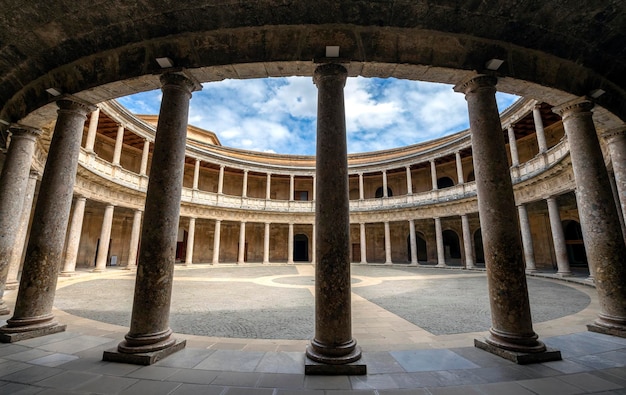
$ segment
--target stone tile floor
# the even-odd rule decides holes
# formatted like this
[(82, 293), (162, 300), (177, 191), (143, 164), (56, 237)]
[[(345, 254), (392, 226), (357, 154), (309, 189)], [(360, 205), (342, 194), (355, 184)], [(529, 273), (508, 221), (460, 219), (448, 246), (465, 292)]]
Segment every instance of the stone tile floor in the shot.
[[(593, 288), (572, 284), (591, 296), (591, 305), (578, 313), (536, 324), (535, 329), (548, 346), (559, 349), (564, 357), (562, 361), (520, 366), (470, 346), (473, 339), (485, 334), (477, 332), (435, 336), (417, 328), (377, 305), (355, 298), (355, 315), (378, 317), (369, 322), (391, 319), (404, 326), (395, 332), (385, 325), (368, 326), (366, 321), (355, 325), (355, 336), (363, 348), (363, 358), (368, 368), (367, 376), (304, 376), (304, 349), (307, 342), (298, 340), (222, 338), (177, 334), (188, 341), (187, 348), (151, 366), (146, 367), (101, 361), (103, 350), (116, 346), (128, 328), (79, 317), (55, 309), (59, 321), (68, 325), (67, 332), (10, 344), (0, 344), (0, 394), (210, 394), (231, 395), (238, 394), (307, 395), (376, 394), (380, 395), (413, 394), (626, 394), (626, 339), (587, 332), (583, 324), (592, 320), (598, 309)], [(103, 275), (84, 274), (85, 278), (103, 278), (119, 275), (112, 271)], [(308, 267), (299, 270), (304, 275), (311, 275)], [(13, 295), (9, 292), (5, 300), (10, 303)]]

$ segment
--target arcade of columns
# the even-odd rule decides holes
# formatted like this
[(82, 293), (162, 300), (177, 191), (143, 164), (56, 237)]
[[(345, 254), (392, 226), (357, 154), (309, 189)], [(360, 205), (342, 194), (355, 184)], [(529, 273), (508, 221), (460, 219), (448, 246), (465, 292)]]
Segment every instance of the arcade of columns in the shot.
[[(435, 207), (457, 198), (437, 190), (437, 158), (429, 159), (432, 191), (427, 199), (410, 200), (414, 193), (413, 168), (406, 164), (406, 193), (404, 206), (366, 205), (364, 172), (357, 172), (359, 204), (352, 205), (349, 171), (345, 145), (345, 120), (342, 97), (347, 71), (339, 64), (318, 65), (313, 79), (318, 88), (318, 139), (316, 173), (313, 177), (312, 199), (316, 208), (297, 217), (304, 221), (286, 220), (282, 212), (260, 209), (268, 220), (264, 222), (262, 262), (270, 262), (270, 225), (278, 221), (288, 226), (287, 262), (293, 263), (295, 227), (305, 224), (313, 227), (312, 249), (316, 266), (316, 334), (307, 350), (307, 372), (313, 374), (334, 371), (363, 374), (366, 366), (358, 364), (361, 352), (351, 334), (350, 291), (351, 220), (358, 223), (360, 263), (367, 263), (368, 250), (365, 224), (371, 212), (391, 219), (383, 221), (385, 264), (393, 263), (390, 222), (402, 217), (409, 227), (410, 264), (418, 264), (417, 219), (433, 218), (437, 266), (446, 266), (442, 217)], [(521, 165), (512, 121), (507, 128), (510, 158), (506, 152), (500, 117), (495, 102), (497, 78), (480, 74), (454, 88), (466, 97), (469, 112), (474, 185), (465, 176), (461, 150), (454, 152), (457, 184), (462, 186), (460, 219), (466, 267), (474, 267), (471, 227), (476, 227), (476, 195), (491, 302), (492, 326), (486, 339), (476, 340), (476, 346), (520, 363), (560, 358), (558, 351), (546, 349), (532, 329), (525, 272), (535, 270), (533, 240), (523, 187), (533, 174), (519, 175), (515, 189), (512, 180)], [(179, 231), (177, 222), (181, 211), (189, 210), (199, 190), (200, 158), (194, 161), (191, 197), (181, 203), (185, 174), (184, 169), (189, 98), (198, 85), (184, 74), (165, 74), (161, 77), (163, 96), (149, 174), (150, 141), (145, 142), (141, 157), (139, 177), (149, 176), (144, 207), (133, 203), (134, 208), (127, 267), (138, 266), (130, 331), (116, 349), (104, 353), (107, 360), (149, 364), (185, 346), (185, 342), (172, 337), (168, 322), (171, 287)], [(81, 136), (87, 115), (91, 113), (84, 151), (93, 154), (100, 110), (70, 97), (58, 100), (58, 116), (42, 176), (13, 315), (0, 330), (0, 341), (12, 342), (65, 330), (65, 326), (54, 319), (52, 308), (58, 272), (70, 274), (75, 270), (87, 198), (84, 194), (77, 196), (70, 222), (71, 205), (81, 148)], [(576, 199), (590, 272), (597, 289), (601, 307), (598, 319), (588, 329), (626, 337), (626, 269), (620, 262), (626, 251), (620, 220), (626, 203), (625, 128), (607, 132), (615, 181), (613, 186), (623, 211), (619, 213), (593, 120), (591, 100), (584, 98), (553, 108), (562, 119), (568, 145), (576, 190)], [(0, 201), (16, 201), (15, 206), (3, 208), (0, 226), (2, 255), (0, 266), (3, 287), (11, 268), (11, 248), (24, 239), (24, 211), (30, 211), (34, 179), (29, 166), (39, 131), (15, 125), (11, 130), (12, 136), (0, 183)], [(545, 196), (558, 274), (565, 276), (571, 274), (556, 194)], [(94, 270), (105, 270), (116, 205), (106, 204)], [(532, 111), (540, 160), (549, 162), (548, 145), (538, 106)], [(185, 263), (192, 264), (197, 220), (211, 217), (198, 210), (199, 216), (189, 215)], [(248, 220), (240, 221), (236, 263), (245, 263)], [(219, 263), (223, 218), (215, 218), (212, 263)], [(119, 169), (125, 128), (119, 126), (111, 166)], [(224, 195), (225, 165), (220, 163), (216, 197)], [(387, 169), (382, 169), (382, 202), (394, 199), (388, 193)], [(241, 200), (248, 197), (249, 171), (243, 171)], [(265, 201), (271, 201), (272, 171), (267, 171)], [(289, 175), (289, 204), (295, 199), (295, 175)], [(410, 209), (434, 197), (420, 215)], [(557, 166), (545, 166), (544, 173), (563, 171)]]

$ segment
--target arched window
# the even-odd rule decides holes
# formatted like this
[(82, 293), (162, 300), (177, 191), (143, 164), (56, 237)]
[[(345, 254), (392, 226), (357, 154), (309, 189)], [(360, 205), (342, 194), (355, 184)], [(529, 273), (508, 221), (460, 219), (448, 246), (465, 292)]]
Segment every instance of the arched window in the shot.
[(447, 177), (442, 177), (437, 180), (437, 185), (438, 189), (442, 189), (447, 188), (454, 186), (454, 182), (451, 178)]
[[(383, 196), (383, 188), (382, 186), (378, 188), (377, 189), (375, 195), (376, 198), (382, 198)], [(392, 189), (388, 187), (387, 190), (387, 195), (388, 197), (392, 197), (393, 195)]]
[(458, 235), (454, 231), (450, 230), (445, 230), (442, 232), (445, 254), (446, 258), (456, 259), (460, 259), (461, 257), (460, 243)]

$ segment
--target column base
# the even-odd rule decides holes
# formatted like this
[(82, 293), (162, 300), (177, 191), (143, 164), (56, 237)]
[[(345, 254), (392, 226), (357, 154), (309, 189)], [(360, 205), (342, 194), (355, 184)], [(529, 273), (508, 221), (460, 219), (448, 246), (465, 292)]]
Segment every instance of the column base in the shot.
[(19, 282), (15, 281), (11, 282), (7, 282), (5, 286), (5, 290), (14, 290), (18, 289), (19, 285)]
[(592, 332), (594, 332), (614, 336), (624, 338), (626, 338), (626, 320), (620, 317), (612, 316), (605, 314), (600, 313), (597, 319), (591, 324), (587, 324), (587, 329)]
[(53, 325), (41, 328), (36, 328), (30, 329), (26, 327), (17, 327), (13, 328), (6, 326), (0, 327), (0, 342), (5, 343), (11, 343), (34, 338), (40, 337), (65, 331), (67, 325), (63, 324), (62, 325), (55, 322)]
[(393, 262), (385, 262), (385, 265), (389, 266), (393, 265)]
[(444, 264), (438, 264), (436, 265), (435, 266), (435, 267), (444, 268), (448, 267), (448, 265)]
[(305, 357), (305, 375), (367, 375), (367, 365), (358, 361), (350, 363), (338, 365), (328, 364), (314, 361), (307, 357)]
[(545, 347), (545, 351), (532, 353), (528, 353), (508, 350), (493, 345), (484, 340), (474, 339), (474, 346), (478, 348), (513, 362), (521, 365), (544, 362), (561, 360), (562, 358), (559, 350), (549, 348)]
[(70, 277), (77, 276), (77, 273), (74, 271), (70, 272), (63, 272), (59, 273), (59, 276), (64, 277)]
[(560, 277), (569, 277), (573, 276), (572, 272), (557, 272), (556, 275)]
[(117, 347), (103, 352), (103, 356), (102, 360), (105, 361), (125, 363), (139, 365), (151, 365), (186, 347), (186, 340), (182, 340), (176, 339), (172, 345), (166, 348), (159, 350), (150, 352), (138, 353), (128, 353), (120, 352)]

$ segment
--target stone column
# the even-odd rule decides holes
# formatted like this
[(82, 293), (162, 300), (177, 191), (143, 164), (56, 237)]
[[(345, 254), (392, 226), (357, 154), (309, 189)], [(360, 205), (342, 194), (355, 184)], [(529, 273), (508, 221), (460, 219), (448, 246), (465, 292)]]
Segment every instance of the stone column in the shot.
[(459, 151), (458, 150), (455, 154), (457, 173), (458, 183), (456, 184), (463, 184), (464, 182), (463, 168), (462, 163), (461, 156)]
[(120, 166), (120, 161), (123, 143), (124, 133), (124, 126), (122, 125), (118, 125), (118, 127), (114, 151), (112, 163), (113, 166)]
[(539, 153), (544, 153), (547, 149), (547, 145), (543, 123), (540, 110), (540, 104), (536, 104), (533, 110), (533, 117), (535, 125), (536, 135), (539, 149)]
[(313, 200), (316, 200), (317, 194), (317, 184), (316, 177), (314, 174), (313, 179)]
[(313, 224), (312, 227), (312, 264), (315, 264), (316, 262), (316, 236), (315, 238), (316, 233), (315, 224)]
[(526, 272), (532, 273), (536, 271), (536, 266), (534, 258), (534, 249), (531, 231), (526, 206), (522, 204), (518, 206), (518, 214), (523, 247)]
[(316, 67), (313, 79), (318, 89), (318, 105), (316, 163), (317, 189), (315, 231), (316, 245), (315, 314), (315, 335), (306, 349), (307, 361), (305, 367), (305, 374), (365, 374), (366, 366), (350, 364), (361, 359), (361, 351), (352, 336), (351, 317), (351, 284), (349, 254), (349, 201), (347, 153), (344, 98), (343, 91), (347, 76), (347, 70), (339, 64), (324, 64)]
[(591, 273), (594, 278), (600, 306), (599, 316), (594, 323), (588, 326), (589, 330), (606, 333), (617, 336), (626, 337), (626, 273), (624, 262), (626, 250), (605, 164), (592, 117), (593, 103), (584, 97), (565, 104), (553, 110), (563, 118), (563, 125), (569, 142), (572, 165), (577, 188), (576, 197), (585, 247)]
[(215, 224), (214, 237), (213, 255), (212, 260), (212, 264), (218, 264), (219, 262), (220, 248), (220, 243), (221, 220), (216, 220)]
[(131, 270), (135, 269), (137, 265), (137, 255), (138, 251), (141, 228), (142, 210), (135, 210), (134, 213), (129, 246), (129, 255), (126, 267), (126, 269)]
[(438, 218), (434, 218), (435, 224), (435, 231), (437, 251), (437, 267), (446, 267), (445, 255), (445, 251), (444, 247), (442, 230), (441, 219), (437, 217)]
[(24, 199), (24, 201), (14, 248), (11, 250), (10, 257), (8, 274), (6, 284), (6, 289), (16, 289), (18, 286), (18, 279), (22, 261), (22, 256), (25, 248), (26, 240), (28, 233), (28, 227), (30, 219), (36, 186), (39, 175), (37, 171), (31, 170)]
[(546, 198), (548, 209), (553, 243), (558, 270), (556, 275), (565, 276), (569, 276), (572, 274), (569, 266), (569, 261), (566, 248), (564, 233), (560, 217), (558, 203), (554, 197)]
[(242, 193), (242, 197), (246, 198), (247, 197), (248, 181), (248, 175), (249, 171), (246, 169), (243, 174), (243, 180)]
[(265, 264), (269, 264), (270, 262), (269, 258), (270, 240), (270, 223), (265, 223), (264, 233), (264, 237), (263, 258), (263, 263)]
[(472, 238), (470, 229), (469, 220), (467, 214), (463, 214), (465, 215), (461, 215), (462, 228), (464, 249), (466, 266), (467, 269), (471, 269), (475, 267), (474, 262), (474, 254)]
[(25, 199), (24, 194), (27, 189), (29, 179), (30, 167), (37, 137), (41, 134), (41, 130), (22, 126), (12, 126), (10, 129), (11, 139), (0, 179), (0, 302), (0, 315), (8, 315), (10, 311), (2, 299), (7, 280), (11, 256), (11, 252), (15, 247)]
[(200, 161), (201, 160), (196, 158), (195, 161), (194, 166), (193, 183), (192, 187), (195, 191), (196, 190), (198, 189), (199, 181)]
[(407, 189), (407, 195), (411, 195), (413, 194), (412, 189), (412, 181), (411, 170), (410, 166), (406, 166), (406, 171)]
[(193, 264), (194, 243), (195, 239), (195, 233), (196, 217), (189, 217), (189, 228), (188, 232), (186, 252), (185, 263), (188, 266)]
[(361, 264), (367, 264), (367, 251), (366, 236), (365, 223), (360, 223), (360, 240)]
[(409, 221), (409, 228), (410, 234), (409, 238), (410, 242), (411, 257), (411, 265), (417, 265), (418, 263), (417, 239), (416, 236), (415, 221), (412, 219), (410, 220)]
[(294, 230), (293, 223), (289, 223), (288, 230), (288, 243), (287, 262), (288, 264), (292, 264), (294, 263), (293, 259), (294, 245)]
[(140, 168), (140, 173), (141, 177), (146, 175), (148, 162), (149, 154), (150, 141), (146, 139), (144, 141), (144, 147), (143, 147), (141, 163)]
[(113, 205), (107, 205), (104, 212), (103, 222), (102, 224), (99, 242), (98, 251), (96, 259), (96, 265), (94, 271), (97, 272), (104, 271), (106, 268), (108, 253), (110, 242), (110, 235), (111, 235), (114, 207)]
[(456, 86), (455, 91), (464, 93), (467, 101), (479, 208), (491, 308), (492, 326), (485, 341), (475, 339), (476, 346), (518, 363), (528, 363), (556, 359), (560, 359), (560, 353), (556, 351), (551, 354), (533, 331), (520, 236), (511, 178), (499, 114), (495, 98), (497, 78), (489, 75), (478, 75)]
[(241, 223), (240, 221), (239, 243), (238, 250), (238, 256), (237, 263), (240, 264), (244, 264), (245, 262), (245, 253), (246, 231), (246, 222), (242, 221)]
[(59, 325), (52, 313), (60, 262), (61, 262), (70, 212), (81, 141), (86, 115), (93, 110), (92, 106), (72, 98), (65, 98), (56, 102), (59, 108), (57, 121), (50, 145), (36, 205), (13, 317), (7, 320), (7, 324), (0, 329), (0, 342), (12, 342), (59, 332), (65, 330), (65, 325)]
[(510, 152), (512, 165), (513, 167), (518, 166), (519, 166), (519, 156), (516, 142), (516, 138), (514, 129), (514, 125), (510, 125), (508, 128), (508, 136)]
[(220, 194), (224, 193), (223, 192), (224, 176), (224, 170), (225, 166), (224, 165), (220, 165), (218, 180), (218, 189), (217, 193)]
[(116, 350), (104, 351), (103, 360), (149, 365), (184, 347), (186, 342), (172, 338), (172, 331), (169, 327), (169, 317), (180, 208), (182, 186), (184, 174), (185, 153), (189, 103), (192, 91), (200, 88), (199, 84), (180, 74), (168, 73), (161, 76), (162, 90), (163, 94), (157, 127), (152, 166), (146, 197), (144, 218), (135, 287), (130, 329)]
[(385, 247), (385, 264), (390, 265), (392, 264), (391, 244), (390, 227), (389, 222), (385, 220), (384, 225)]
[(270, 200), (271, 196), (271, 173), (267, 173), (266, 186), (266, 200)]
[(387, 179), (387, 175), (386, 170), (383, 170), (382, 172), (383, 190), (383, 197), (386, 198), (388, 197), (388, 192)]
[(290, 175), (289, 194), (289, 201), (293, 201), (294, 199), (295, 190), (294, 185), (294, 175), (292, 174)]
[(88, 132), (85, 144), (85, 149), (87, 152), (94, 153), (95, 140), (97, 132), (98, 125), (99, 119), (100, 109), (96, 107), (96, 109), (91, 112), (88, 129)]
[(438, 189), (437, 180), (436, 165), (434, 160), (430, 160), (431, 172), (431, 178), (432, 186), (432, 190), (436, 190)]
[(363, 177), (363, 173), (360, 173), (358, 174), (359, 178), (359, 198), (360, 200), (364, 200), (364, 188)]
[(80, 244), (80, 240), (82, 229), (86, 201), (86, 197), (82, 196), (78, 196), (76, 199), (69, 229), (69, 236), (67, 242), (65, 258), (63, 268), (60, 274), (68, 276), (74, 274), (78, 252)]
[(610, 130), (604, 134), (610, 153), (613, 169), (618, 199), (621, 207), (622, 217), (626, 222), (626, 124), (612, 130)]

